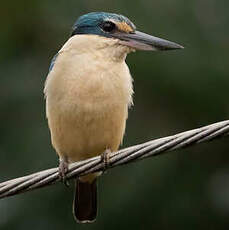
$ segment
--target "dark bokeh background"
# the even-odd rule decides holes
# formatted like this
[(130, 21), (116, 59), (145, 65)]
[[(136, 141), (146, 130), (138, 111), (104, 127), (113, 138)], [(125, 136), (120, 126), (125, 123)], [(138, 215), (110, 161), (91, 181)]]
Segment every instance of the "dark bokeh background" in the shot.
[[(180, 51), (156, 53), (148, 52), (139, 52), (129, 55), (127, 61), (134, 79), (135, 94), (134, 98), (135, 106), (130, 111), (124, 145), (128, 146), (227, 119), (229, 115), (228, 95), (229, 77), (229, 0), (195, 0), (191, 1), (175, 0), (134, 1), (130, 0), (103, 1), (99, 0), (88, 0), (80, 1), (22, 0), (1, 2), (0, 13), (0, 167), (0, 180), (2, 181), (57, 166), (58, 160), (51, 146), (49, 132), (45, 115), (43, 88), (50, 60), (67, 39), (72, 25), (78, 16), (91, 11), (105, 11), (121, 13), (129, 17), (137, 26), (139, 30), (183, 44), (187, 49)], [(229, 195), (228, 142), (226, 138), (214, 142), (200, 145), (111, 170), (99, 179), (99, 215), (97, 221), (90, 225), (77, 225), (72, 218), (71, 208), (73, 185), (69, 190), (60, 184), (6, 199), (0, 200), (0, 229), (8, 230), (21, 229), (145, 229), (229, 229)]]

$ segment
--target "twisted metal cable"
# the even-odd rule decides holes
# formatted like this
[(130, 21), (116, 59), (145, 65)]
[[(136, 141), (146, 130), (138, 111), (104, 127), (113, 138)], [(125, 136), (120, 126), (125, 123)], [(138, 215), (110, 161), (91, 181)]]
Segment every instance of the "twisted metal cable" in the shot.
[[(109, 158), (109, 163), (106, 168), (111, 168), (138, 160), (154, 156), (170, 151), (183, 148), (195, 144), (212, 140), (229, 134), (229, 120), (219, 122), (211, 125), (196, 129), (180, 133), (175, 135), (157, 139), (141, 144), (126, 148), (116, 152), (112, 153)], [(0, 184), (0, 198), (11, 196), (28, 191), (39, 188), (54, 184), (60, 180), (58, 171), (58, 167), (42, 171), (26, 176), (7, 181)], [(65, 178), (69, 179), (90, 173), (103, 170), (104, 168), (104, 164), (101, 160), (101, 156), (97, 156), (89, 159), (71, 164)]]

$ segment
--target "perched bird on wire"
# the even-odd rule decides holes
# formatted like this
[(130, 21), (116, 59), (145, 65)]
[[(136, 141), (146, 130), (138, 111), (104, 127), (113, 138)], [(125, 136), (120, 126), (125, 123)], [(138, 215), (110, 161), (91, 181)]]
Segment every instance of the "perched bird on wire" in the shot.
[[(60, 176), (64, 179), (70, 163), (86, 159), (95, 156), (100, 155), (105, 165), (109, 162), (109, 153), (118, 150), (119, 146), (122, 141), (125, 130), (126, 122), (128, 115), (128, 109), (132, 104), (132, 96), (133, 92), (132, 79), (128, 67), (125, 62), (127, 54), (136, 50), (146, 50), (155, 51), (179, 49), (184, 48), (176, 43), (162, 39), (137, 31), (135, 26), (129, 19), (124, 16), (112, 13), (98, 12), (92, 12), (79, 17), (74, 25), (71, 36), (53, 59), (51, 64), (44, 91), (46, 99), (46, 113), (51, 134), (51, 138), (52, 144), (59, 156), (60, 161), (59, 168)], [(75, 217), (78, 222), (91, 222), (95, 220), (97, 213), (97, 197), (96, 180), (100, 173), (93, 173), (76, 179), (76, 190), (73, 207), (73, 212)]]

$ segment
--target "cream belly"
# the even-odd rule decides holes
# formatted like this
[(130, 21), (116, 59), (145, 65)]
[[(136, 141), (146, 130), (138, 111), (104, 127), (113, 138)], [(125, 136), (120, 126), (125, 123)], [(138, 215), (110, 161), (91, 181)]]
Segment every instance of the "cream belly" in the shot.
[(70, 117), (68, 113), (63, 114), (56, 112), (49, 111), (49, 124), (51, 131), (52, 143), (60, 157), (68, 157), (69, 162), (73, 162), (85, 159), (94, 156), (102, 154), (107, 148), (113, 151), (117, 150), (123, 137), (124, 132), (127, 113), (127, 106), (123, 105), (112, 108), (108, 106), (104, 107), (102, 111), (93, 111), (93, 109), (89, 110), (86, 108), (79, 108), (79, 111), (74, 113), (74, 115), (70, 115)]

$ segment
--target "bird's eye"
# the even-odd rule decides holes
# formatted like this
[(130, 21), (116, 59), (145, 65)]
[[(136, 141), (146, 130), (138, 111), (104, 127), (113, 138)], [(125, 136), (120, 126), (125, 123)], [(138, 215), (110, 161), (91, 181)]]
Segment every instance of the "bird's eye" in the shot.
[(104, 22), (101, 27), (103, 30), (103, 31), (107, 32), (111, 32), (115, 30), (116, 26), (113, 22), (107, 21), (108, 22)]

